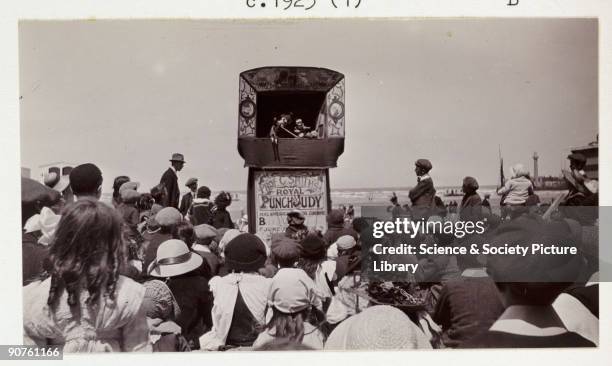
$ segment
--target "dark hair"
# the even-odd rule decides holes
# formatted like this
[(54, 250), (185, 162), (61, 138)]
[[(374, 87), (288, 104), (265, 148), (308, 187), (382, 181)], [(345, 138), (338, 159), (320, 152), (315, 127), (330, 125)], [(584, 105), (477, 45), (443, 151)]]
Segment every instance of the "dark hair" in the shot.
[(214, 202), (218, 209), (224, 209), (227, 207), (231, 205), (232, 199), (231, 195), (228, 192), (222, 191), (215, 197)]
[(151, 209), (155, 201), (154, 200), (153, 196), (149, 193), (145, 193), (141, 194), (140, 198), (137, 204), (137, 208), (141, 211), (146, 211)]
[(123, 176), (123, 175), (115, 178), (113, 184), (113, 197), (117, 202), (121, 202), (121, 199), (119, 191), (120, 187), (125, 183), (130, 181), (130, 178), (127, 176)]
[(165, 185), (161, 183), (151, 188), (150, 193), (153, 198), (155, 201), (155, 203), (161, 204), (167, 194), (166, 191)]
[(305, 271), (308, 276), (314, 280), (316, 276), (316, 272), (319, 267), (321, 264), (325, 259), (326, 258), (320, 259), (313, 259), (301, 257), (298, 260), (297, 267)]
[(210, 198), (211, 194), (211, 190), (206, 186), (202, 186), (197, 189), (196, 197), (199, 198)]
[(72, 307), (78, 304), (80, 292), (84, 289), (88, 291), (89, 295), (86, 303), (93, 304), (103, 295), (113, 301), (120, 270), (124, 267), (126, 256), (126, 249), (123, 241), (121, 219), (115, 211), (108, 206), (93, 199), (85, 198), (66, 207), (58, 226), (50, 251), (50, 267), (51, 282), (47, 304), (54, 307), (65, 289), (68, 294), (67, 302)]
[(69, 173), (70, 181), (70, 185), (74, 194), (78, 196), (96, 196), (101, 185), (102, 185), (103, 179), (101, 170), (94, 164), (90, 163), (86, 163), (76, 167)]
[(273, 313), (272, 317), (266, 326), (266, 330), (274, 330), (275, 334), (274, 337), (286, 339), (291, 342), (301, 343), (304, 336), (304, 323), (308, 314), (309, 309), (308, 308), (299, 312), (291, 314), (281, 312), (274, 307), (272, 307)]
[(194, 243), (196, 239), (195, 232), (192, 224), (187, 221), (183, 221), (174, 227), (173, 238), (181, 240), (191, 249), (191, 248)]
[(369, 227), (369, 223), (368, 222), (365, 218), (362, 217), (358, 217), (353, 220), (352, 225), (353, 229), (358, 233), (362, 233), (361, 232)]

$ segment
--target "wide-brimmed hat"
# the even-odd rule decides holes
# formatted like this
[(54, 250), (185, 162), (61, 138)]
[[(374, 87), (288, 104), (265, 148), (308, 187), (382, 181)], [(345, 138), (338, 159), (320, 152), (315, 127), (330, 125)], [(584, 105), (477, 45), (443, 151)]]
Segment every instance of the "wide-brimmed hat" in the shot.
[(179, 162), (186, 163), (186, 161), (184, 159), (184, 155), (179, 153), (173, 153), (172, 156), (173, 157), (169, 160), (172, 162)]
[(427, 338), (417, 325), (410, 320), (407, 315), (397, 308), (386, 305), (379, 305), (368, 308), (359, 314), (350, 317), (338, 325), (332, 332), (328, 338), (325, 346), (325, 350), (348, 350), (411, 349), (431, 349), (432, 347)]
[(297, 268), (281, 268), (273, 278), (268, 295), (268, 304), (283, 313), (294, 314), (304, 310), (315, 304), (317, 296), (315, 292), (315, 285), (312, 279), (308, 276), (304, 270)]
[(149, 275), (156, 277), (172, 277), (187, 273), (200, 267), (203, 262), (203, 258), (199, 255), (190, 251), (186, 244), (182, 241), (177, 239), (171, 239), (162, 243), (158, 248), (155, 260), (150, 264), (147, 271)]
[(60, 175), (55, 172), (50, 172), (44, 176), (44, 183), (46, 186), (59, 192), (63, 192), (70, 184), (70, 180), (68, 175)]
[(256, 272), (258, 269), (263, 267), (267, 258), (267, 254), (265, 245), (260, 238), (255, 235), (248, 233), (242, 233), (230, 241), (224, 249), (225, 257), (225, 263), (228, 269), (240, 272)]
[(185, 186), (189, 187), (189, 186), (197, 184), (198, 180), (197, 178), (190, 178), (186, 181)]

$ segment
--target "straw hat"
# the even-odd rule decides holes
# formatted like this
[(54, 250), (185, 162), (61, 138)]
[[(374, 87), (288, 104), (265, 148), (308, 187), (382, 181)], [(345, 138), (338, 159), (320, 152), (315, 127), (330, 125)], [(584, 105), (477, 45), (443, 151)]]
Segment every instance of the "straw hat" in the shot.
[(145, 288), (145, 294), (142, 305), (146, 312), (147, 317), (151, 318), (168, 319), (177, 319), (181, 313), (180, 308), (176, 300), (171, 291), (165, 283), (159, 280), (151, 280), (142, 284)]
[(325, 345), (325, 350), (369, 350), (392, 349), (428, 349), (432, 348), (424, 333), (400, 310), (394, 307), (386, 305), (380, 305), (368, 308), (362, 312), (349, 318), (341, 323), (331, 333)]
[(340, 237), (339, 237), (336, 242), (337, 248), (340, 250), (345, 250), (350, 249), (356, 246), (356, 241), (354, 237), (350, 235), (344, 235)]
[(175, 239), (171, 239), (162, 243), (158, 248), (156, 258), (149, 266), (148, 270), (148, 274), (155, 277), (171, 277), (180, 275), (191, 271), (200, 267), (203, 262), (203, 258), (197, 254), (189, 251), (189, 249), (183, 241)]

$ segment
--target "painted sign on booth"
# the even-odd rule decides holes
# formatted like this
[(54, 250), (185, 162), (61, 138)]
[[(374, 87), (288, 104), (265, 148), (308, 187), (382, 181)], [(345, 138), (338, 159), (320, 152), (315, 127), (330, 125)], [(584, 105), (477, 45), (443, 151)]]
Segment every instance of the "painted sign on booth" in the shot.
[(284, 232), (287, 226), (287, 214), (294, 209), (300, 210), (306, 218), (305, 223), (309, 228), (314, 229), (318, 228), (322, 230), (326, 229), (326, 219), (328, 199), (328, 191), (325, 170), (266, 170), (255, 172), (254, 180), (255, 184), (255, 204), (257, 232), (268, 238), (273, 233)]

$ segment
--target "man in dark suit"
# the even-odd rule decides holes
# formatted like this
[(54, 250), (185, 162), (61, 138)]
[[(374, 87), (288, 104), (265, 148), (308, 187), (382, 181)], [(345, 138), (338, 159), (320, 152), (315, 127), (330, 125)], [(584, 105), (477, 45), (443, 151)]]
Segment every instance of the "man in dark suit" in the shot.
[(409, 197), (412, 203), (412, 209), (413, 215), (416, 219), (423, 217), (427, 218), (435, 204), (435, 195), (436, 191), (432, 180), (428, 173), (432, 169), (432, 165), (430, 161), (426, 159), (418, 159), (415, 163), (415, 172), (417, 176), (417, 185), (409, 191)]
[(195, 197), (198, 186), (198, 182), (197, 178), (189, 178), (184, 186), (189, 187), (190, 191), (184, 195), (181, 200), (179, 212), (180, 211), (184, 217), (190, 208)]
[(160, 179), (160, 183), (166, 187), (167, 194), (163, 203), (163, 206), (168, 207), (173, 207), (178, 209), (179, 205), (180, 195), (177, 172), (181, 171), (185, 163), (183, 154), (178, 153), (174, 153), (170, 159), (171, 167), (166, 170)]

